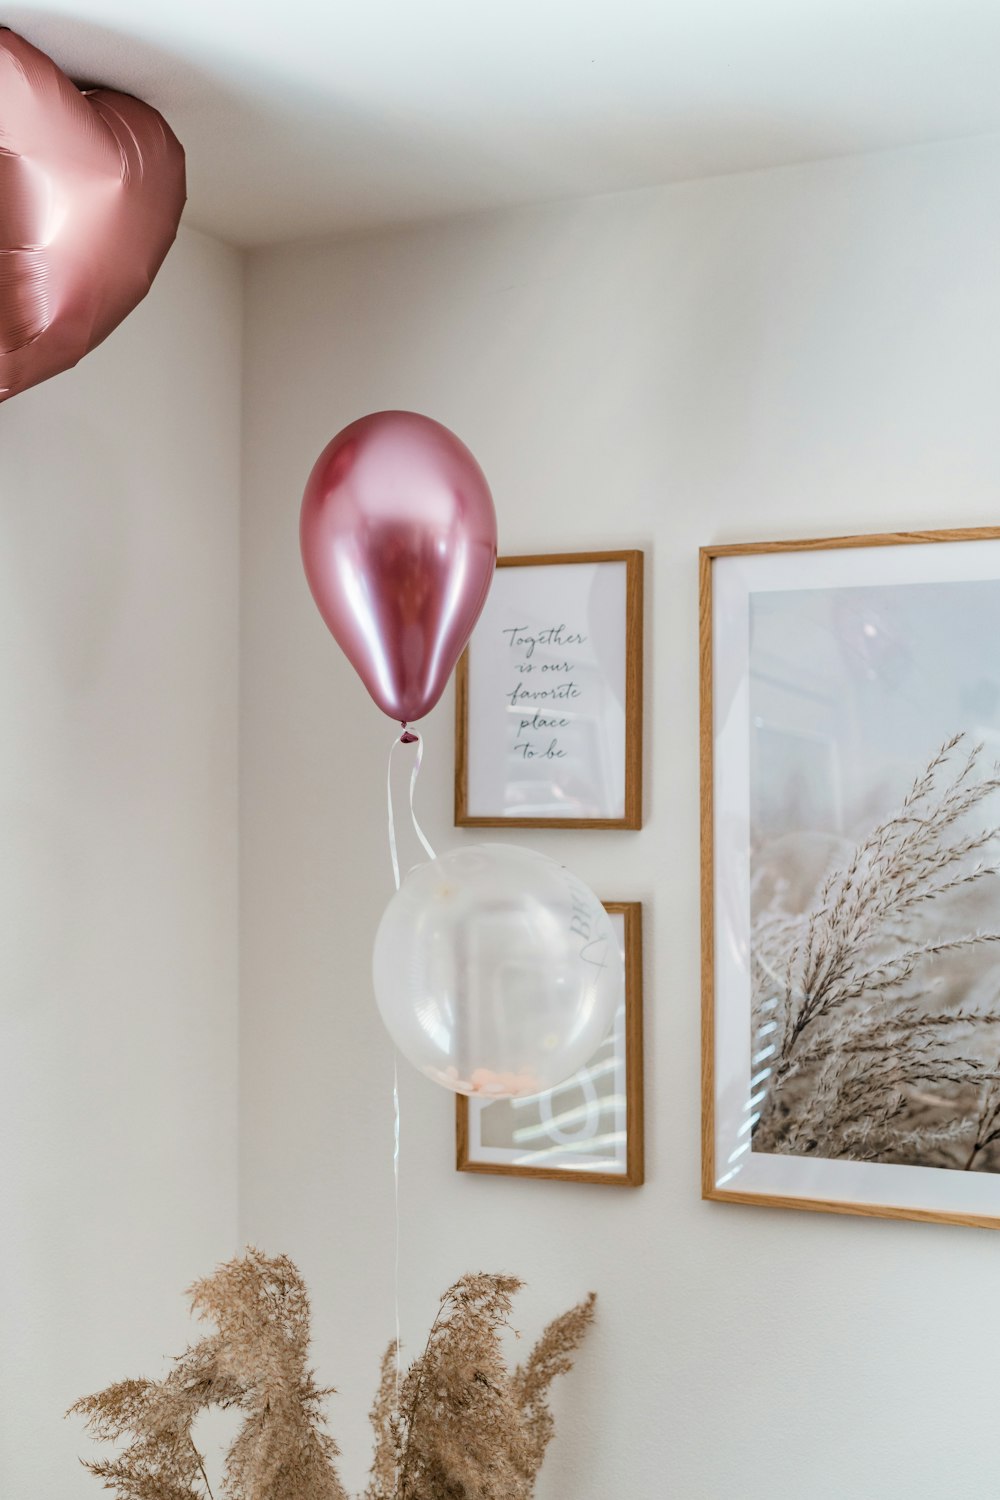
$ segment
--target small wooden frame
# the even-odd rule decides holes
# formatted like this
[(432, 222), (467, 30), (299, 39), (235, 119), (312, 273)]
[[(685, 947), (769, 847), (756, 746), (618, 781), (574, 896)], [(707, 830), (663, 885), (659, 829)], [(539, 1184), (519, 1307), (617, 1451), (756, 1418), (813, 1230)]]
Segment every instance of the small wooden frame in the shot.
[[(758, 850), (779, 823), (757, 785), (733, 798), (733, 789), (751, 781), (752, 737), (762, 731), (800, 735), (803, 751), (789, 750), (789, 765), (820, 767), (824, 737), (832, 738), (834, 768), (849, 784), (836, 792), (843, 799), (843, 851), (835, 848), (801, 906), (789, 905), (790, 921), (804, 921), (814, 911), (831, 911), (840, 886), (824, 905), (821, 884), (851, 869), (851, 849), (861, 847), (871, 826), (893, 816), (909, 785), (948, 736), (936, 721), (968, 702), (967, 743), (987, 738), (992, 759), (1000, 742), (1000, 713), (987, 690), (1000, 676), (970, 661), (969, 637), (957, 629), (966, 607), (1000, 622), (1000, 527), (986, 527), (704, 547), (700, 556), (700, 684), (702, 992), (702, 1196), (712, 1201), (996, 1228), (1000, 1226), (1000, 1160), (995, 1153), (969, 1170), (979, 1139), (971, 1125), (961, 1155), (972, 1145), (970, 1160), (935, 1158), (929, 1145), (911, 1161), (880, 1148), (880, 1154), (831, 1154), (822, 1129), (817, 1143), (754, 1146), (767, 1083), (753, 1076), (776, 1060), (766, 1058), (750, 986), (752, 958), (761, 928), (750, 909), (750, 867), (756, 884), (770, 872)], [(870, 689), (854, 686), (851, 707), (863, 702), (887, 764), (871, 772), (893, 783), (863, 820), (857, 814), (866, 740), (862, 734), (845, 751), (826, 721), (844, 722), (845, 684), (865, 679)], [(809, 950), (800, 948), (795, 958), (774, 960), (774, 950), (766, 950), (768, 980), (760, 989), (781, 1016), (791, 1003), (814, 1002), (821, 981), (793, 968)], [(828, 607), (827, 621), (840, 622), (846, 601), (857, 641), (831, 628), (825, 680), (797, 621)], [(914, 673), (907, 696), (934, 725), (885, 726), (899, 695), (899, 672)], [(800, 1073), (780, 1121), (809, 1108), (808, 1076)], [(885, 1003), (862, 985), (853, 1012), (866, 1025)], [(857, 665), (848, 648), (885, 639), (886, 657)], [(821, 775), (788, 779), (815, 809)], [(800, 697), (787, 717), (764, 710), (778, 692)], [(930, 945), (940, 909), (932, 897), (920, 907)], [(764, 1039), (779, 1061), (791, 1032), (780, 1023), (777, 1033)], [(821, 819), (782, 812), (795, 828), (823, 828)], [(759, 646), (760, 610), (771, 611), (767, 646)], [(745, 795), (746, 829), (728, 832)], [(920, 676), (925, 641), (933, 641), (935, 657)], [(955, 1134), (962, 1133), (965, 1101), (955, 1103)], [(914, 619), (922, 623), (920, 636), (903, 628)], [(951, 1001), (971, 981), (960, 976)], [(915, 1004), (922, 1005), (923, 984), (914, 987)], [(750, 820), (754, 821), (755, 852), (750, 854)], [(977, 680), (986, 684), (977, 701), (973, 690)], [(733, 756), (730, 780), (721, 763)], [(733, 1066), (744, 1054), (751, 1067)], [(928, 1109), (925, 1091), (918, 1107)]]
[[(548, 1164), (532, 1164), (513, 1146), (482, 1150), (482, 1116), (489, 1112), (505, 1126), (519, 1101), (483, 1102), (456, 1095), (456, 1170), (467, 1172), (634, 1187), (644, 1182), (642, 987), (642, 907), (640, 902), (605, 902), (605, 908), (612, 917), (622, 917), (622, 940), (625, 970), (625, 989), (622, 1011), (611, 1035), (594, 1058), (595, 1077), (608, 1076), (609, 1054), (615, 1065), (614, 1090), (624, 1074), (624, 1142), (616, 1142), (608, 1156), (614, 1167), (578, 1166), (556, 1163), (551, 1159), (557, 1148), (550, 1148)], [(537, 1098), (545, 1101), (579, 1088), (576, 1079)], [(543, 1115), (534, 1101), (525, 1101), (525, 1110)], [(593, 1139), (598, 1125), (594, 1117), (589, 1139)], [(620, 1104), (613, 1106), (619, 1120), (622, 1112)], [(528, 1127), (537, 1132), (543, 1127), (536, 1124)]]
[[(631, 551), (498, 557), (499, 574), (481, 618), (456, 671), (455, 824), (464, 827), (639, 829), (642, 823), (643, 552)], [(502, 586), (512, 569), (537, 570), (535, 595), (524, 605), (519, 600), (512, 626), (503, 628), (509, 590)], [(621, 567), (620, 618), (616, 604), (603, 637), (592, 639), (592, 621), (600, 627), (606, 599), (616, 599), (617, 569), (612, 566), (601, 581), (610, 587), (597, 590), (596, 574), (604, 564)], [(472, 680), (481, 659), (488, 681)], [(580, 651), (587, 657), (580, 677), (574, 677)], [(566, 691), (575, 694), (572, 703), (558, 696)], [(497, 682), (500, 670), (514, 675)], [(510, 773), (520, 768), (524, 774), (516, 780)], [(591, 704), (597, 717), (582, 712)], [(551, 809), (564, 804), (565, 816)], [(518, 811), (535, 806), (546, 811)], [(473, 704), (478, 707), (472, 728)]]

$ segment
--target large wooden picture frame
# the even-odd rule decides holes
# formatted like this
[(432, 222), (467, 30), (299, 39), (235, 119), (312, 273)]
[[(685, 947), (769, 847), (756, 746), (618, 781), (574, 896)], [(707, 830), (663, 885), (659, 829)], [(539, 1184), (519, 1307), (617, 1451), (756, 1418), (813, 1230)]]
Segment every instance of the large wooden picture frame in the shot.
[(703, 1196), (711, 1200), (1000, 1228), (1000, 574), (1000, 527), (705, 547), (701, 552), (700, 621), (703, 986)]
[(456, 1095), (456, 1167), (458, 1171), (623, 1186), (640, 1186), (644, 1179), (642, 995), (642, 908), (640, 902), (605, 902), (605, 909), (620, 925), (625, 971), (624, 996), (613, 1030), (589, 1064), (563, 1086), (529, 1100), (485, 1102)]
[(456, 672), (455, 824), (464, 827), (639, 829), (642, 822), (642, 677), (643, 553), (632, 551), (499, 557), (491, 594)]

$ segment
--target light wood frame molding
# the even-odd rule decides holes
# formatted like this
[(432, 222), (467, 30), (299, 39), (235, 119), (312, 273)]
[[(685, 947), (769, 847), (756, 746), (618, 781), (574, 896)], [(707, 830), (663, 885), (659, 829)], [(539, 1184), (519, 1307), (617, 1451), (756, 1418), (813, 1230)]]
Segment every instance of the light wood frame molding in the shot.
[(786, 1197), (721, 1189), (715, 1186), (715, 980), (714, 843), (713, 596), (712, 568), (716, 558), (755, 554), (800, 552), (940, 543), (1000, 540), (1000, 527), (969, 528), (862, 534), (812, 539), (710, 545), (700, 548), (699, 573), (700, 801), (701, 873), (700, 877), (702, 1006), (701, 1084), (702, 1107), (702, 1198), (706, 1200), (858, 1216), (968, 1225), (979, 1228), (1000, 1229), (1000, 1216), (813, 1198)]
[(456, 687), (454, 825), (469, 828), (505, 828), (606, 829), (638, 830), (642, 827), (643, 807), (642, 783), (643, 767), (643, 669), (644, 553), (640, 550), (587, 552), (497, 557), (497, 568), (620, 562), (626, 563), (625, 790), (625, 810), (622, 818), (526, 818), (495, 816), (471, 816), (468, 811), (468, 647), (457, 663), (455, 678)]
[(624, 919), (625, 982), (626, 1128), (626, 1172), (622, 1173), (477, 1162), (469, 1159), (469, 1102), (467, 1097), (456, 1094), (456, 1170), (474, 1173), (631, 1187), (641, 1186), (644, 1181), (644, 1133), (642, 947), (642, 902), (603, 902), (609, 914), (621, 914)]

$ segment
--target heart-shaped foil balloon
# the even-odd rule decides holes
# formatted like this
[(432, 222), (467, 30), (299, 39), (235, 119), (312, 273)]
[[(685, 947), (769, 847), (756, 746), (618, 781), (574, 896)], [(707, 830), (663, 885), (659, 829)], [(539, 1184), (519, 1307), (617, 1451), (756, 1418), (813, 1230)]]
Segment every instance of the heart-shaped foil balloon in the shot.
[(184, 151), (159, 112), (131, 96), (103, 89), (80, 91), (50, 58), (10, 30), (0, 29), (0, 402), (72, 366), (107, 337), (145, 296), (176, 234), (186, 195)]

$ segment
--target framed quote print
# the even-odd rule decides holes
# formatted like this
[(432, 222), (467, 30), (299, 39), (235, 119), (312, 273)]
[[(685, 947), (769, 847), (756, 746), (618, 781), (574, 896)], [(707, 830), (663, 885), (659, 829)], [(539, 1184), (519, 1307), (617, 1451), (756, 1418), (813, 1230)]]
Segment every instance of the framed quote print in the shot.
[(499, 558), (490, 594), (456, 674), (456, 750), (455, 823), (467, 827), (550, 827), (638, 829), (642, 819), (642, 604), (643, 554), (637, 550), (616, 552)]
[(486, 1102), (476, 1097), (456, 1096), (456, 1167), (462, 1171), (633, 1186), (643, 1183), (642, 935), (640, 902), (604, 903), (617, 932), (624, 960), (625, 988), (611, 1032), (586, 1066), (561, 1086), (527, 1098)]
[(703, 929), (703, 1193), (708, 1199), (1000, 1227), (1000, 528), (705, 548), (701, 562)]

